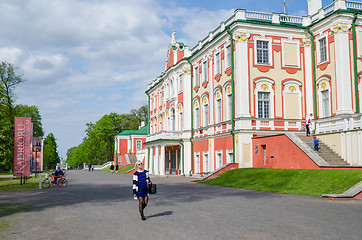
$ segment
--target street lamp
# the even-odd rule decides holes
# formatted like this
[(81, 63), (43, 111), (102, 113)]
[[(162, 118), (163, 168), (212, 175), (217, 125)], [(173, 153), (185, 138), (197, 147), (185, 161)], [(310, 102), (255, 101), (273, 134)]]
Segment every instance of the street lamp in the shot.
[(41, 144), (38, 142), (36, 142), (33, 148), (34, 150), (32, 151), (35, 151), (35, 177), (36, 177), (38, 170), (38, 166), (36, 165), (38, 165), (37, 161), (38, 163), (38, 152), (40, 152), (41, 148)]

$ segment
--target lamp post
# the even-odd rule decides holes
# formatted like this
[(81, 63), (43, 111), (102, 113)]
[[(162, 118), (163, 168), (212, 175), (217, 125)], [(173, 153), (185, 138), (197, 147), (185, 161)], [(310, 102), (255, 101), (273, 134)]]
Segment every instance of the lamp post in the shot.
[(37, 164), (38, 160), (38, 152), (40, 152), (41, 146), (39, 142), (36, 142), (35, 146), (34, 144), (35, 156), (35, 177), (36, 177), (38, 170), (38, 162)]

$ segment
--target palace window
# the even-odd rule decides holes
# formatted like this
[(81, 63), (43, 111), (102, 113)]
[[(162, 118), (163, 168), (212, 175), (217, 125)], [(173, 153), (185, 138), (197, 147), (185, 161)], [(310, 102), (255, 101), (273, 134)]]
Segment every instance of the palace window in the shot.
[(329, 94), (329, 90), (323, 90), (322, 92), (321, 90), (322, 100), (322, 111), (323, 117), (331, 116), (330, 115), (330, 103)]
[(257, 64), (270, 64), (269, 61), (269, 41), (257, 40), (256, 42), (257, 60)]
[(141, 150), (142, 148), (142, 141), (141, 140), (137, 140), (136, 143), (136, 148), (137, 150)]
[(215, 75), (219, 75), (221, 73), (221, 69), (219, 68), (221, 68), (220, 57), (220, 53), (218, 53), (216, 54), (215, 69)]
[(328, 117), (331, 115), (331, 103), (330, 94), (331, 90), (330, 85), (330, 78), (326, 76), (324, 76), (317, 80), (318, 92), (319, 111), (319, 115), (321, 118)]
[(216, 94), (216, 123), (220, 123), (222, 120), (222, 103), (221, 94), (222, 93), (218, 92)]
[(225, 65), (226, 69), (232, 68), (231, 67), (231, 60), (232, 62), (231, 55), (231, 45), (230, 45), (226, 47), (226, 67)]
[(207, 80), (207, 75), (208, 77), (207, 70), (207, 62), (205, 62), (207, 61), (203, 62), (203, 82), (206, 82)]
[(183, 90), (183, 76), (181, 73), (179, 76), (179, 82), (178, 86), (179, 92), (182, 92)]
[(258, 92), (258, 118), (269, 118), (270, 116), (270, 93), (268, 92)]
[(194, 83), (194, 87), (200, 86), (199, 85), (199, 68), (197, 67), (195, 67)]
[(203, 115), (204, 122), (203, 125), (206, 126), (208, 126), (209, 122), (209, 106), (207, 101), (206, 104), (205, 102), (203, 106), (204, 110), (204, 115), (203, 113), (204, 117)]
[(328, 58), (327, 53), (327, 42), (326, 37), (321, 38), (318, 42), (319, 42), (319, 63), (321, 63), (326, 62)]

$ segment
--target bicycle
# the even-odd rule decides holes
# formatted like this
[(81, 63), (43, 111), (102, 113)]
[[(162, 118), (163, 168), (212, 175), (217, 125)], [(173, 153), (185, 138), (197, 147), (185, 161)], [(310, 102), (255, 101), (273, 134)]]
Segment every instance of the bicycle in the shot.
[[(43, 182), (43, 187), (46, 188), (55, 187), (59, 187), (63, 188), (67, 186), (68, 182), (66, 178), (62, 175), (56, 176), (55, 175), (51, 175), (47, 174), (45, 177), (45, 180)], [(57, 181), (54, 180), (55, 177), (57, 177)]]

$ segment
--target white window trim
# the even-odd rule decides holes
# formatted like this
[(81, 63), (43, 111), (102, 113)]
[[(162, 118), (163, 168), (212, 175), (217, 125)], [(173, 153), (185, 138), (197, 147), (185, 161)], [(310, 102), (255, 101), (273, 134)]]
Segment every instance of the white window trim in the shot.
[[(136, 140), (136, 150), (142, 150), (142, 140)], [(140, 143), (140, 148), (138, 148), (138, 144)]]
[[(324, 76), (320, 78), (319, 78), (316, 83), (317, 85), (318, 100), (319, 114), (319, 118), (323, 118), (328, 117), (332, 115), (331, 104), (332, 102), (331, 95), (330, 80), (332, 80), (328, 77)], [(328, 90), (329, 98), (329, 116), (324, 116), (323, 108), (322, 91), (326, 91), (325, 90)], [(322, 85), (325, 83), (326, 84), (324, 89), (323, 89)]]
[[(286, 39), (282, 39), (282, 59), (283, 67), (296, 68), (300, 68), (300, 41), (296, 40)], [(296, 66), (285, 65), (285, 57), (284, 44), (286, 43), (297, 43), (297, 57), (298, 65)]]
[[(194, 118), (194, 129), (200, 128), (200, 103), (198, 99), (195, 99), (193, 102), (194, 116), (195, 116)], [(199, 116), (197, 117), (199, 117), (197, 120), (196, 114), (196, 110), (199, 110)], [(196, 127), (197, 125), (197, 128), (195, 128)], [(196, 124), (197, 123), (199, 124)]]
[[(254, 39), (254, 64), (257, 65), (271, 66), (273, 65), (273, 61), (272, 54), (273, 53), (272, 48), (272, 38), (270, 37), (267, 38), (262, 36), (255, 36)], [(260, 41), (258, 40), (263, 41), (267, 41), (269, 42), (268, 47), (268, 54), (269, 62), (267, 64), (263, 63), (258, 63), (257, 60), (257, 41)]]
[[(229, 96), (233, 95), (232, 94), (232, 90), (231, 83), (227, 83), (224, 87), (225, 97), (226, 114), (227, 114), (226, 118), (228, 118), (225, 120), (233, 120), (231, 119), (232, 117), (232, 98), (231, 101), (231, 107), (230, 105), (228, 99), (229, 101)], [(228, 90), (229, 86), (231, 88), (230, 93)]]
[(203, 118), (202, 116), (203, 127), (205, 127), (209, 125), (210, 120), (209, 116), (207, 116), (208, 120), (208, 122), (205, 121), (206, 119), (205, 115), (204, 117), (205, 113), (205, 106), (208, 106), (208, 115), (210, 115), (210, 108), (209, 101), (207, 96), (206, 96), (202, 97), (202, 99), (203, 113), (202, 111)]
[[(223, 151), (221, 150), (219, 151), (215, 151), (215, 168), (216, 168), (215, 170), (221, 167), (222, 165), (223, 167)], [(221, 164), (219, 167), (218, 159), (218, 155), (220, 154), (221, 156)]]
[[(221, 69), (221, 54), (220, 49), (216, 49), (218, 50), (215, 50), (214, 55), (214, 76), (220, 75), (222, 70)], [(217, 67), (217, 55), (219, 55), (220, 61), (219, 60), (219, 64)]]
[(208, 76), (208, 72), (207, 61), (208, 60), (203, 61), (202, 66), (202, 75), (203, 81), (202, 79), (203, 84), (205, 82), (207, 82), (208, 78), (207, 80)]
[[(195, 168), (195, 174), (199, 173), (200, 171), (200, 154), (199, 152), (195, 152), (194, 154), (195, 164), (194, 162)], [(196, 160), (198, 159), (199, 161), (197, 165), (197, 162)]]
[(183, 74), (180, 73), (178, 76), (178, 93), (184, 92), (183, 91), (183, 82), (184, 78), (183, 80)]
[(200, 79), (199, 70), (199, 66), (195, 66), (194, 71), (194, 81), (193, 85), (195, 86), (193, 86), (194, 88), (200, 86)]
[[(210, 159), (209, 152), (203, 152), (203, 172), (210, 172)], [(206, 164), (206, 157), (207, 155), (208, 163), (209, 164)], [(206, 168), (207, 165), (207, 170)]]
[[(283, 84), (285, 87), (283, 91), (283, 104), (284, 108), (283, 113), (285, 118), (286, 114), (286, 93), (298, 94), (298, 99), (299, 115), (299, 119), (302, 119), (302, 105), (301, 101), (302, 97), (302, 94), (299, 87), (303, 84), (299, 82), (294, 80), (289, 80), (284, 82), (283, 83)], [(291, 91), (290, 87), (294, 87), (295, 91)]]
[(356, 27), (356, 31), (357, 43), (357, 55), (358, 57), (362, 57), (362, 49), (360, 48), (360, 44), (359, 44), (362, 39), (360, 39), (359, 34), (361, 31), (362, 33), (362, 28), (360, 27)]
[[(324, 63), (329, 62), (329, 50), (328, 37), (327, 33), (323, 33), (325, 34), (320, 34), (316, 39), (316, 47), (317, 61), (317, 65), (323, 64)], [(326, 40), (326, 61), (321, 62), (320, 57), (321, 59), (320, 48), (320, 40), (323, 38), (327, 39)]]
[[(263, 78), (255, 81), (254, 82), (256, 85), (256, 87), (254, 91), (255, 99), (255, 115), (257, 119), (259, 115), (258, 112), (258, 92), (269, 92), (270, 94), (270, 109), (269, 118), (274, 118), (274, 91), (272, 87), (275, 83), (273, 80)], [(265, 90), (260, 87), (264, 84), (266, 84), (268, 88)]]
[[(223, 120), (223, 101), (222, 97), (223, 95), (220, 89), (218, 89), (214, 91), (214, 96), (215, 102), (214, 107), (215, 105), (215, 123), (218, 124), (222, 122)], [(221, 100), (221, 113), (219, 111), (217, 103), (218, 100)], [(220, 113), (221, 114), (220, 116), (220, 121), (218, 121), (218, 117)], [(220, 96), (218, 97), (217, 98), (217, 93), (220, 93)]]
[(230, 158), (230, 154), (233, 154), (233, 150), (226, 150), (227, 158), (227, 163), (233, 163), (233, 158)]
[[(225, 51), (225, 68), (226, 70), (231, 68), (232, 59), (230, 59), (228, 58), (227, 49), (229, 46), (230, 48), (230, 58), (232, 57), (232, 50), (231, 46), (230, 41), (228, 41), (225, 46), (224, 53)], [(230, 66), (227, 65), (227, 64), (230, 60)]]

